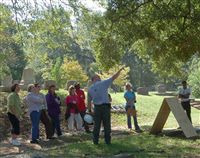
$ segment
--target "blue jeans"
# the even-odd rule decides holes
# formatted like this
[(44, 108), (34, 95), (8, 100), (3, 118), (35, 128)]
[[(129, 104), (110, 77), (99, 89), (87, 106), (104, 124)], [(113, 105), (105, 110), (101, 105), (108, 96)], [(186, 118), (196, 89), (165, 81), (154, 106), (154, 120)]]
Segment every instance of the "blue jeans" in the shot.
[(53, 127), (53, 135), (55, 133), (55, 129), (56, 131), (58, 136), (61, 136), (62, 134), (60, 126), (60, 122), (59, 115), (55, 116), (49, 115), (51, 119)]
[(40, 116), (40, 112), (34, 111), (33, 112), (32, 111), (30, 115), (31, 119), (32, 127), (31, 131), (32, 135), (32, 139), (33, 141), (39, 138), (39, 128)]
[[(132, 116), (127, 114), (127, 124), (129, 129), (132, 129), (131, 117)], [(140, 128), (137, 121), (137, 116), (133, 116), (134, 123), (135, 129), (136, 130), (140, 129)], [(126, 106), (125, 108), (127, 112), (128, 108), (130, 108), (130, 106)], [(136, 110), (135, 107), (136, 106), (132, 106), (133, 109)]]

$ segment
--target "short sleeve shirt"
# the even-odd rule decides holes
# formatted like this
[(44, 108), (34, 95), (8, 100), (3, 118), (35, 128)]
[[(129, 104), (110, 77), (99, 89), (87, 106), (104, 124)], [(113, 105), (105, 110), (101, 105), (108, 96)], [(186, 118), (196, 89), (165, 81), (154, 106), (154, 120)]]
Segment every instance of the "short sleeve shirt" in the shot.
[[(132, 91), (126, 91), (124, 94), (124, 98), (127, 98), (128, 100), (132, 100), (136, 98), (135, 93)], [(134, 106), (134, 103), (133, 104)], [(127, 104), (126, 103), (126, 105), (127, 105)]]
[[(185, 88), (181, 88), (180, 90), (179, 88), (179, 94), (183, 95), (190, 94), (191, 94), (191, 89), (189, 88), (183, 89)], [(181, 98), (181, 102), (185, 102), (189, 101), (189, 98)]]
[(110, 79), (95, 82), (89, 89), (88, 92), (89, 98), (93, 101), (94, 105), (98, 105), (106, 103), (110, 103), (108, 93), (108, 89), (111, 84), (112, 84), (113, 80), (112, 78), (108, 78)]

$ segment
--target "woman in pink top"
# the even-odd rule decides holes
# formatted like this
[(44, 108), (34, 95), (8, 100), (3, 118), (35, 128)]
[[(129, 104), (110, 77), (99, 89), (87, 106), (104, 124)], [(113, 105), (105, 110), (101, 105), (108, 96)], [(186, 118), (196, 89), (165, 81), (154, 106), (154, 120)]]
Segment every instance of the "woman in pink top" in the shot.
[(75, 129), (74, 126), (74, 121), (76, 121), (77, 129), (78, 130), (82, 130), (82, 118), (81, 118), (79, 110), (78, 105), (80, 101), (79, 102), (79, 97), (77, 96), (75, 92), (75, 88), (74, 86), (70, 86), (69, 89), (69, 94), (66, 98), (66, 104), (67, 106), (66, 113), (68, 125), (68, 129), (71, 131), (73, 131)]

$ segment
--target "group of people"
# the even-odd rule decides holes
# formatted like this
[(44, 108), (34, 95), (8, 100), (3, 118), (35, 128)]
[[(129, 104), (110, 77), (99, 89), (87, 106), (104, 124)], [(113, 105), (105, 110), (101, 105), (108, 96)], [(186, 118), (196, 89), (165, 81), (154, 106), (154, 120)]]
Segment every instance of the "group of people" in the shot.
[[(123, 68), (116, 72), (113, 76), (105, 80), (101, 80), (100, 76), (96, 74), (91, 79), (92, 83), (88, 90), (87, 101), (87, 109), (85, 103), (85, 96), (84, 91), (80, 89), (80, 84), (78, 83), (69, 87), (69, 95), (65, 98), (65, 103), (67, 106), (65, 114), (66, 121), (67, 119), (68, 130), (72, 131), (76, 129), (76, 130), (80, 131), (84, 130), (89, 133), (90, 133), (89, 127), (87, 123), (84, 119), (85, 114), (86, 116), (86, 111), (92, 115), (94, 119), (93, 138), (93, 144), (99, 144), (99, 135), (102, 122), (104, 129), (104, 135), (105, 143), (109, 145), (111, 142), (111, 97), (108, 92), (108, 89), (115, 79), (117, 79), (123, 69)], [(40, 93), (40, 84), (32, 84), (28, 86), (28, 93), (24, 100), (28, 107), (28, 113), (30, 117), (32, 127), (31, 130), (31, 143), (38, 143), (39, 135), (39, 124), (40, 120), (45, 125), (46, 137), (48, 139), (53, 139), (54, 134), (56, 130), (56, 132), (58, 137), (62, 135), (62, 131), (60, 126), (61, 102), (60, 97), (55, 93), (56, 88), (55, 85), (50, 85), (48, 91), (47, 95)], [(21, 145), (17, 138), (20, 133), (20, 117), (22, 113), (20, 98), (18, 94), (20, 90), (19, 84), (14, 84), (11, 88), (12, 93), (8, 97), (8, 108), (7, 113), (12, 126), (11, 135), (12, 133), (12, 141), (11, 141), (13, 145)], [(142, 132), (141, 128), (139, 127), (137, 119), (136, 106), (135, 107), (136, 100), (136, 96), (134, 92), (130, 83), (125, 84), (125, 90), (124, 97), (126, 101), (126, 105), (125, 107), (127, 115), (127, 125), (130, 130), (132, 129), (132, 125), (131, 120), (133, 118), (136, 132)], [(179, 95), (183, 108), (185, 109), (191, 122), (189, 97), (191, 92), (187, 87), (187, 84), (184, 80), (183, 85), (183, 89), (180, 90)]]
[[(40, 92), (41, 86), (37, 83), (28, 85), (28, 90), (27, 88), (28, 93), (23, 100), (25, 104), (28, 108), (28, 114), (30, 118), (31, 122), (31, 139), (30, 143), (39, 143), (38, 140), (40, 139), (39, 134), (40, 128), (39, 130), (39, 126), (40, 120), (44, 124), (46, 136), (47, 139), (54, 139), (55, 131), (58, 137), (62, 135), (62, 132), (60, 124), (61, 106), (61, 101), (60, 97), (56, 93), (56, 86), (51, 84), (48, 88), (48, 91), (46, 95)], [(85, 129), (86, 132), (90, 132), (89, 127), (86, 123), (83, 118), (86, 112), (85, 100), (85, 96), (84, 91), (80, 89), (80, 83), (75, 83), (77, 84), (69, 86), (69, 95), (66, 97), (65, 102), (67, 106), (65, 116), (67, 121), (68, 129), (71, 131), (75, 130), (75, 123), (77, 131), (82, 131)], [(21, 107), (21, 100), (18, 94), (20, 90), (19, 84), (14, 84), (11, 88), (12, 93), (10, 93), (7, 99), (7, 114), (12, 126), (11, 135), (12, 133), (12, 138), (11, 143), (14, 145), (20, 145), (21, 143), (17, 138), (20, 133), (20, 122), (23, 111)]]

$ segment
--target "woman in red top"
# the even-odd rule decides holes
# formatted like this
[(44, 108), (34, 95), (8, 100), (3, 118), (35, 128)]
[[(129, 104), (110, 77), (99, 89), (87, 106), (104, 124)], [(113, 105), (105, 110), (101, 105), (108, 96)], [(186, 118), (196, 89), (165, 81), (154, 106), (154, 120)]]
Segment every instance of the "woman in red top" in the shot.
[(75, 122), (76, 120), (77, 130), (82, 130), (82, 118), (81, 118), (78, 106), (80, 101), (79, 102), (79, 97), (76, 95), (74, 86), (70, 86), (69, 89), (69, 94), (66, 98), (66, 102), (67, 108), (66, 113), (68, 116), (67, 120), (68, 122), (68, 128), (71, 132), (72, 131), (76, 128), (74, 128), (74, 122), (75, 124), (74, 120)]
[(80, 88), (80, 83), (76, 83), (75, 85), (76, 93), (79, 98), (80, 102), (79, 103), (78, 109), (79, 107), (80, 114), (82, 118), (83, 122), (83, 127), (84, 127), (86, 132), (88, 133), (92, 132), (89, 130), (89, 128), (88, 124), (84, 121), (84, 117), (86, 113), (85, 97), (84, 91), (81, 89)]

